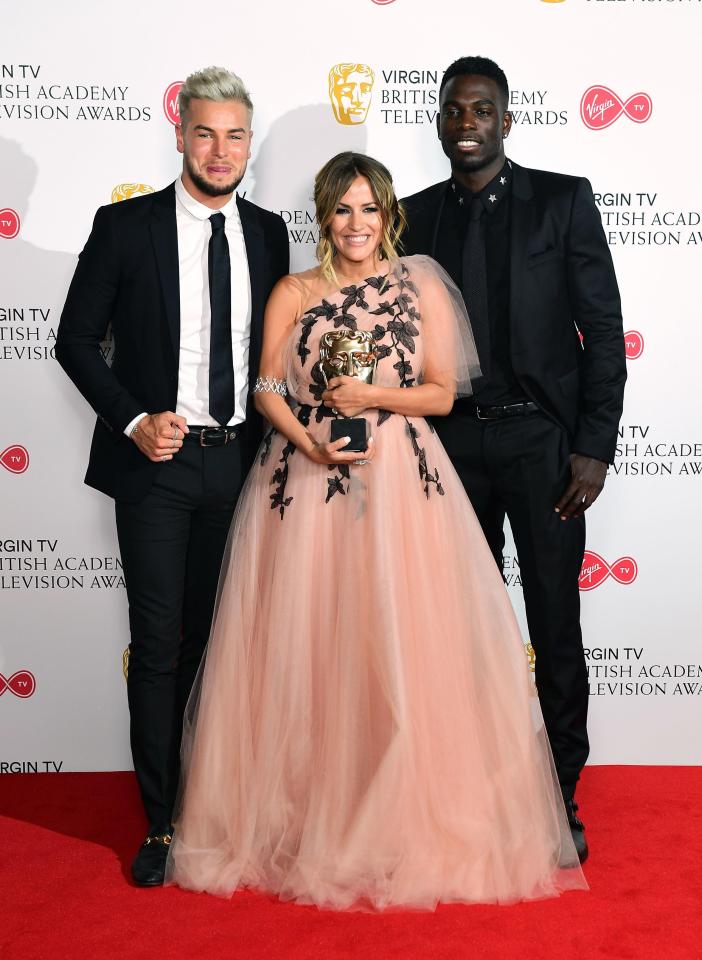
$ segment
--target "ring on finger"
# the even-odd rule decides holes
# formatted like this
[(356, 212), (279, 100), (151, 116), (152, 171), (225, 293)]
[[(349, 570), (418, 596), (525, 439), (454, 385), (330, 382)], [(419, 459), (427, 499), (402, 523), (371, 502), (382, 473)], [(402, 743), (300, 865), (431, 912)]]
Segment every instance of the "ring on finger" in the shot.
[(175, 428), (174, 431), (173, 438), (172, 438), (174, 442), (177, 438), (178, 428)]
[(333, 414), (336, 416), (338, 416), (338, 411), (336, 407), (332, 407), (331, 409)]
[(371, 461), (368, 459), (357, 459), (359, 460), (354, 460), (353, 463), (355, 465), (364, 465), (369, 463)]

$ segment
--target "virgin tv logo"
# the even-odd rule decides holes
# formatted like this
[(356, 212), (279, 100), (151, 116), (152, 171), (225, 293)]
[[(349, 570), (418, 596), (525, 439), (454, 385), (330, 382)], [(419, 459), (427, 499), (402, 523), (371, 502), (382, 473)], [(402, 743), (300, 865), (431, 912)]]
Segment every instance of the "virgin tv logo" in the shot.
[(371, 1), (377, 5), (387, 5), (391, 3), (395, 2), (395, 0), (373, 0)]
[(13, 208), (4, 208), (0, 210), (0, 237), (7, 239), (13, 239), (19, 234), (20, 226), (20, 219), (18, 214)]
[(595, 85), (588, 88), (582, 96), (580, 107), (581, 118), (587, 127), (593, 130), (601, 130), (610, 126), (623, 114), (636, 123), (643, 123), (649, 120), (652, 113), (652, 101), (649, 95), (641, 92), (634, 94), (624, 101), (613, 91), (608, 87), (600, 85)]
[(180, 124), (180, 115), (178, 101), (178, 95), (183, 84), (183, 81), (175, 81), (166, 88), (163, 99), (163, 107), (165, 115), (171, 124), (176, 125)]
[(631, 557), (627, 556), (619, 558), (611, 565), (600, 555), (592, 551), (586, 550), (584, 556), (579, 579), (579, 587), (581, 591), (591, 590), (597, 588), (610, 577), (622, 585), (629, 585), (636, 579), (638, 572), (637, 562)]
[(626, 358), (630, 360), (638, 359), (642, 355), (644, 348), (644, 339), (641, 333), (632, 329), (624, 334)]
[(14, 474), (20, 474), (26, 471), (29, 465), (29, 455), (27, 450), (23, 445), (15, 444), (6, 448), (0, 455), (0, 462), (5, 469)]
[(0, 696), (9, 690), (13, 695), (21, 699), (25, 699), (31, 697), (34, 693), (36, 689), (36, 681), (34, 675), (28, 670), (15, 671), (9, 678), (5, 678), (0, 672)]

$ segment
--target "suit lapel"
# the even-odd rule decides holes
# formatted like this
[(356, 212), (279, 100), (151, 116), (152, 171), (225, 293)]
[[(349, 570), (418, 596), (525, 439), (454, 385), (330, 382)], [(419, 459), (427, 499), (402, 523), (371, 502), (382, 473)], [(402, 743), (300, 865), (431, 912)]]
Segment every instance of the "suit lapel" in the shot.
[(447, 194), (449, 181), (445, 181), (437, 185), (438, 189), (435, 197), (432, 197), (432, 211), (434, 218), (431, 231), (431, 256), (435, 259), (437, 248), (440, 223)]
[(444, 181), (434, 185), (426, 191), (421, 204), (414, 215), (410, 205), (410, 217), (411, 227), (409, 236), (410, 246), (413, 252), (420, 252), (436, 258), (440, 223), (449, 181)]
[(237, 206), (241, 221), (247, 257), (251, 296), (251, 325), (249, 359), (249, 382), (257, 375), (262, 344), (263, 315), (265, 304), (265, 254), (264, 233), (256, 215), (255, 207), (237, 195)]
[(247, 256), (251, 290), (252, 305), (252, 324), (255, 317), (259, 320), (263, 313), (264, 266), (264, 238), (263, 231), (256, 217), (254, 208), (237, 195), (237, 205), (241, 221)]
[(175, 205), (175, 185), (171, 185), (154, 195), (150, 228), (154, 250), (165, 307), (169, 333), (176, 363), (179, 357), (180, 321), (180, 303), (178, 246)]
[(523, 300), (523, 284), (522, 280), (527, 258), (528, 242), (534, 219), (533, 191), (527, 170), (512, 162), (513, 177), (512, 190), (512, 203), (510, 237), (510, 323), (512, 331), (516, 329)]

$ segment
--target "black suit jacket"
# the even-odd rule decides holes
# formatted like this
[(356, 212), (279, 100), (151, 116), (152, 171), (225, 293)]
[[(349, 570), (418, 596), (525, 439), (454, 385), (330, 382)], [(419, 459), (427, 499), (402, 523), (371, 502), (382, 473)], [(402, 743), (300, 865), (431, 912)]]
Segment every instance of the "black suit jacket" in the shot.
[[(147, 459), (122, 432), (137, 414), (176, 410), (180, 328), (179, 269), (174, 184), (158, 192), (100, 208), (74, 274), (59, 325), (56, 344), (56, 358), (98, 415), (85, 483), (117, 499), (136, 503), (146, 495), (161, 465)], [(237, 196), (248, 261), (251, 292), (251, 332), (249, 356), (249, 383), (257, 377), (261, 350), (264, 305), (273, 286), (289, 269), (288, 234), (283, 219)], [(247, 451), (252, 462), (261, 435), (262, 423), (249, 397), (247, 408)], [(99, 346), (111, 324), (114, 341), (114, 358), (111, 368), (104, 360)]]
[[(622, 410), (626, 368), (620, 298), (612, 261), (589, 181), (582, 178), (523, 168), (513, 162), (510, 254), (510, 325), (511, 361), (518, 380), (525, 392), (568, 431), (573, 451), (609, 462), (614, 459), (618, 425)], [(409, 227), (402, 240), (406, 253), (435, 255), (442, 208), (447, 194), (447, 181), (434, 185), (404, 200)]]

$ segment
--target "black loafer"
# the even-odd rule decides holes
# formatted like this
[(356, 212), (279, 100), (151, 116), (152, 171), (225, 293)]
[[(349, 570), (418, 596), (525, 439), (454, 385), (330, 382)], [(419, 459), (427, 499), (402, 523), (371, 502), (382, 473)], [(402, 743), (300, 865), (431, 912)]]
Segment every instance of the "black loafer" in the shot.
[(584, 835), (585, 829), (584, 824), (577, 815), (578, 807), (573, 798), (565, 800), (565, 804), (568, 821), (574, 845), (580, 861), (582, 864), (586, 861), (589, 851), (587, 842)]
[(146, 887), (163, 885), (164, 881), (167, 856), (172, 837), (170, 833), (148, 835), (140, 848), (131, 868), (132, 876), (136, 885)]

